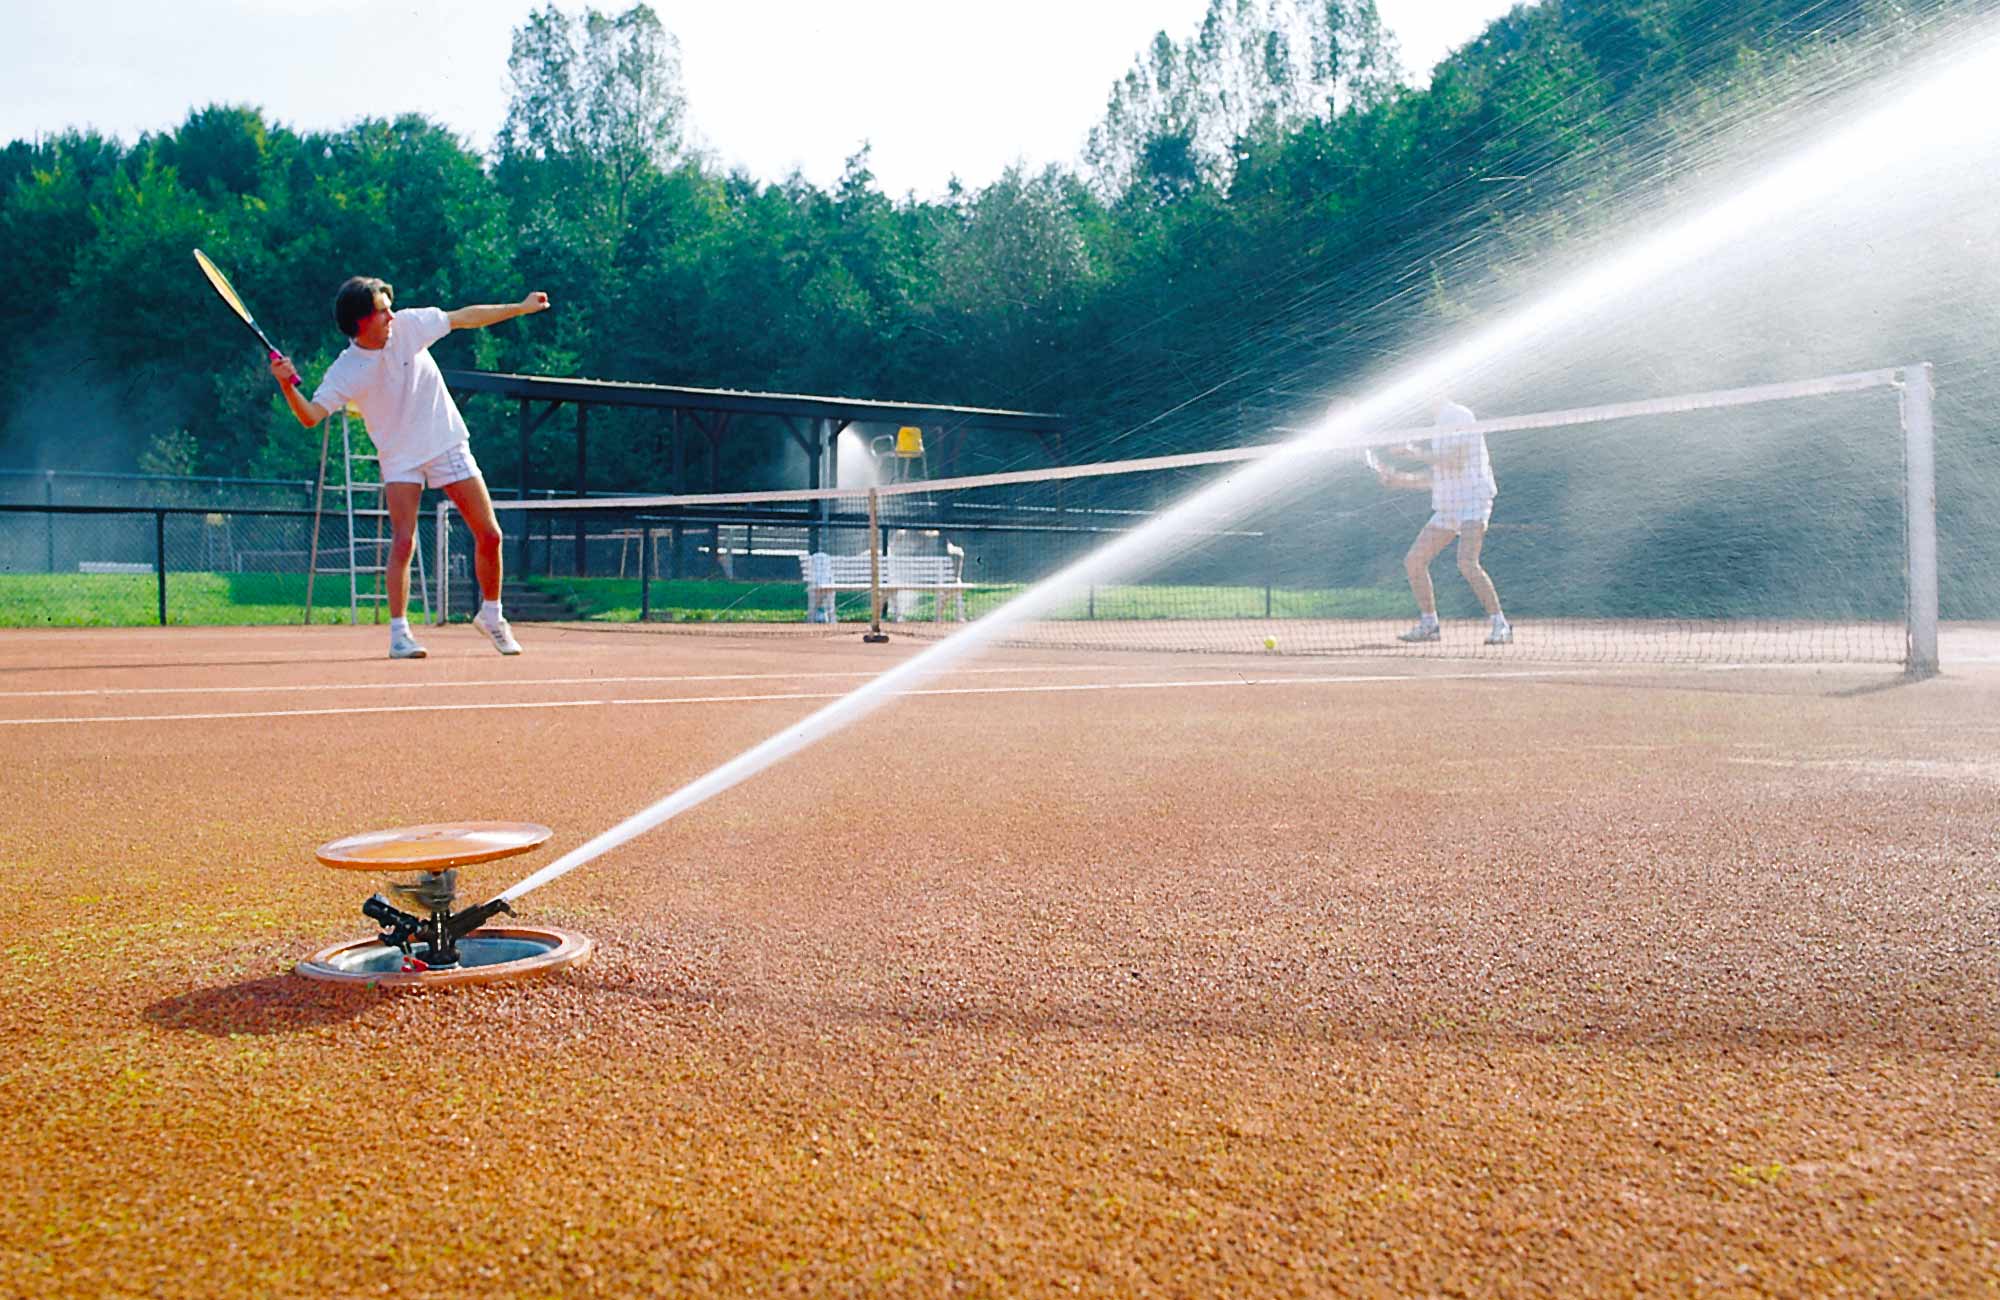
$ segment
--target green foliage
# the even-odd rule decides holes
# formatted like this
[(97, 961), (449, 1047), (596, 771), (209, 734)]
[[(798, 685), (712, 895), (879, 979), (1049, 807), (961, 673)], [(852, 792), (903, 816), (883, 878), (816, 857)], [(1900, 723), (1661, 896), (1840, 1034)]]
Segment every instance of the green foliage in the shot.
[(679, 149), (685, 106), (681, 88), (678, 43), (644, 3), (614, 17), (590, 9), (573, 19), (552, 3), (533, 13), (515, 34), (508, 65), (515, 91), (500, 139), (501, 177), (519, 209), (546, 206), (591, 228), (602, 252), (609, 252), (626, 226), (636, 193), (671, 165)]
[(171, 169), (145, 157), (135, 169), (113, 175), (92, 210), (96, 236), (81, 249), (68, 285), (69, 306), (92, 323), (92, 334), (114, 361), (142, 366), (164, 362), (158, 343), (185, 335), (192, 307), (208, 308), (204, 283), (190, 273), (190, 249), (202, 243), (210, 227), (205, 214)]
[(160, 164), (173, 167), (192, 191), (213, 196), (247, 196), (258, 192), (264, 185), (270, 160), (270, 134), (259, 111), (250, 107), (213, 105), (195, 111), (177, 132), (156, 142), (155, 155)]
[(1262, 9), (1252, 0), (1212, 0), (1196, 35), (1180, 43), (1161, 31), (1112, 91), (1104, 119), (1090, 134), (1085, 153), (1099, 191), (1113, 197), (1136, 190), (1155, 201), (1170, 202), (1209, 183), (1226, 184), (1243, 152), (1258, 142), (1279, 138), (1309, 121), (1324, 120), (1348, 109), (1374, 106), (1388, 95), (1399, 78), (1394, 51), (1371, 0), (1267, 0)]
[(194, 473), (199, 450), (197, 442), (189, 431), (183, 428), (176, 428), (155, 435), (138, 459), (138, 467), (141, 473), (157, 475), (188, 476)]

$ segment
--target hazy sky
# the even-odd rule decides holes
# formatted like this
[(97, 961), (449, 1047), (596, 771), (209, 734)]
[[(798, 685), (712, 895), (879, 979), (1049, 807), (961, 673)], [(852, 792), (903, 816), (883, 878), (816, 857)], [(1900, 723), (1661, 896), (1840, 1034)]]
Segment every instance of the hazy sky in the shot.
[[(865, 139), (880, 186), (890, 193), (938, 194), (954, 172), (971, 187), (983, 186), (1017, 158), (1034, 165), (1075, 160), (1114, 83), (1157, 30), (1184, 39), (1206, 9), (1206, 0), (1016, 0), (1006, 5), (897, 0), (836, 4), (821, 0), (656, 0), (655, 11), (680, 41), (693, 136), (716, 156), (768, 181), (799, 167), (814, 183), (827, 184)], [(37, 138), (71, 126), (90, 126), (132, 142), (141, 131), (173, 129), (191, 108), (214, 102), (258, 104), (269, 118), (303, 129), (337, 127), (362, 116), (421, 111), (484, 149), (504, 119), (508, 97), (506, 63), (511, 32), (538, 3), (516, 0), (0, 0), (0, 47), (9, 51), (10, 75), (0, 83), (0, 141)], [(1415, 79), (1513, 5), (1511, 0), (1376, 0)], [(605, 0), (600, 11), (622, 12), (625, 0)]]

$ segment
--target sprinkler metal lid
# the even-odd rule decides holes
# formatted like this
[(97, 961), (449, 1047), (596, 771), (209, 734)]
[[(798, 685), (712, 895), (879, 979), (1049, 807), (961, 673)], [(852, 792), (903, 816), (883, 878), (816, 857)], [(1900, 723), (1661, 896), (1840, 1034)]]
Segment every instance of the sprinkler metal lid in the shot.
[(421, 825), (359, 833), (324, 844), (315, 852), (320, 863), (338, 869), (369, 871), (442, 871), (448, 868), (498, 859), (531, 851), (553, 837), (550, 827), (522, 822), (455, 822)]

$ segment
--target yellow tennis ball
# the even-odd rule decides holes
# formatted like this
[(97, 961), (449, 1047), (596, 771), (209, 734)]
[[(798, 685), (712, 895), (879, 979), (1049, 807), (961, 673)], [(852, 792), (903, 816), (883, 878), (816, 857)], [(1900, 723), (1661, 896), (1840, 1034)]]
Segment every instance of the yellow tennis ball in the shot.
[(1277, 642), (1274, 636), (1267, 636), (1264, 640), (1264, 647), (1268, 650), (1276, 650)]

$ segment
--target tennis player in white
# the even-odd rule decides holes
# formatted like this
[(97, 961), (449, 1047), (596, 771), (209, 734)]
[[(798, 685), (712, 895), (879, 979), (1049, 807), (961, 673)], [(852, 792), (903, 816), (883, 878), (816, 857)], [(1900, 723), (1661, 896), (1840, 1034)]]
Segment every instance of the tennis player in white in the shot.
[(352, 277), (342, 284), (335, 299), (335, 323), (352, 342), (330, 366), (310, 401), (295, 384), (297, 372), (287, 357), (274, 358), (270, 367), (293, 414), (308, 429), (351, 402), (359, 408), (378, 453), (392, 537), (386, 576), (392, 658), (424, 658), (427, 651), (413, 636), (407, 618), (409, 575), (422, 492), (427, 485), (444, 491), (472, 532), (475, 543), (475, 570), (483, 604), (473, 620), (503, 656), (522, 653), (501, 610), (502, 536), (487, 488), (469, 449), (469, 432), (428, 349), (454, 329), (480, 328), (548, 308), (548, 295), (535, 291), (516, 304), (466, 306), (449, 312), (433, 307), (392, 310), (393, 288), (378, 278)]
[(1418, 624), (1398, 637), (1403, 642), (1436, 641), (1441, 635), (1430, 569), (1431, 561), (1456, 539), (1458, 568), (1491, 619), (1487, 645), (1509, 644), (1513, 630), (1505, 617), (1495, 587), (1479, 561), (1497, 490), (1486, 443), (1482, 433), (1451, 431), (1475, 423), (1473, 411), (1440, 394), (1434, 421), (1439, 430), (1428, 451), (1408, 444), (1393, 449), (1392, 455), (1425, 463), (1423, 469), (1411, 471), (1378, 464), (1376, 472), (1384, 486), (1431, 490), (1433, 513), (1405, 555), (1405, 572), (1421, 616)]

